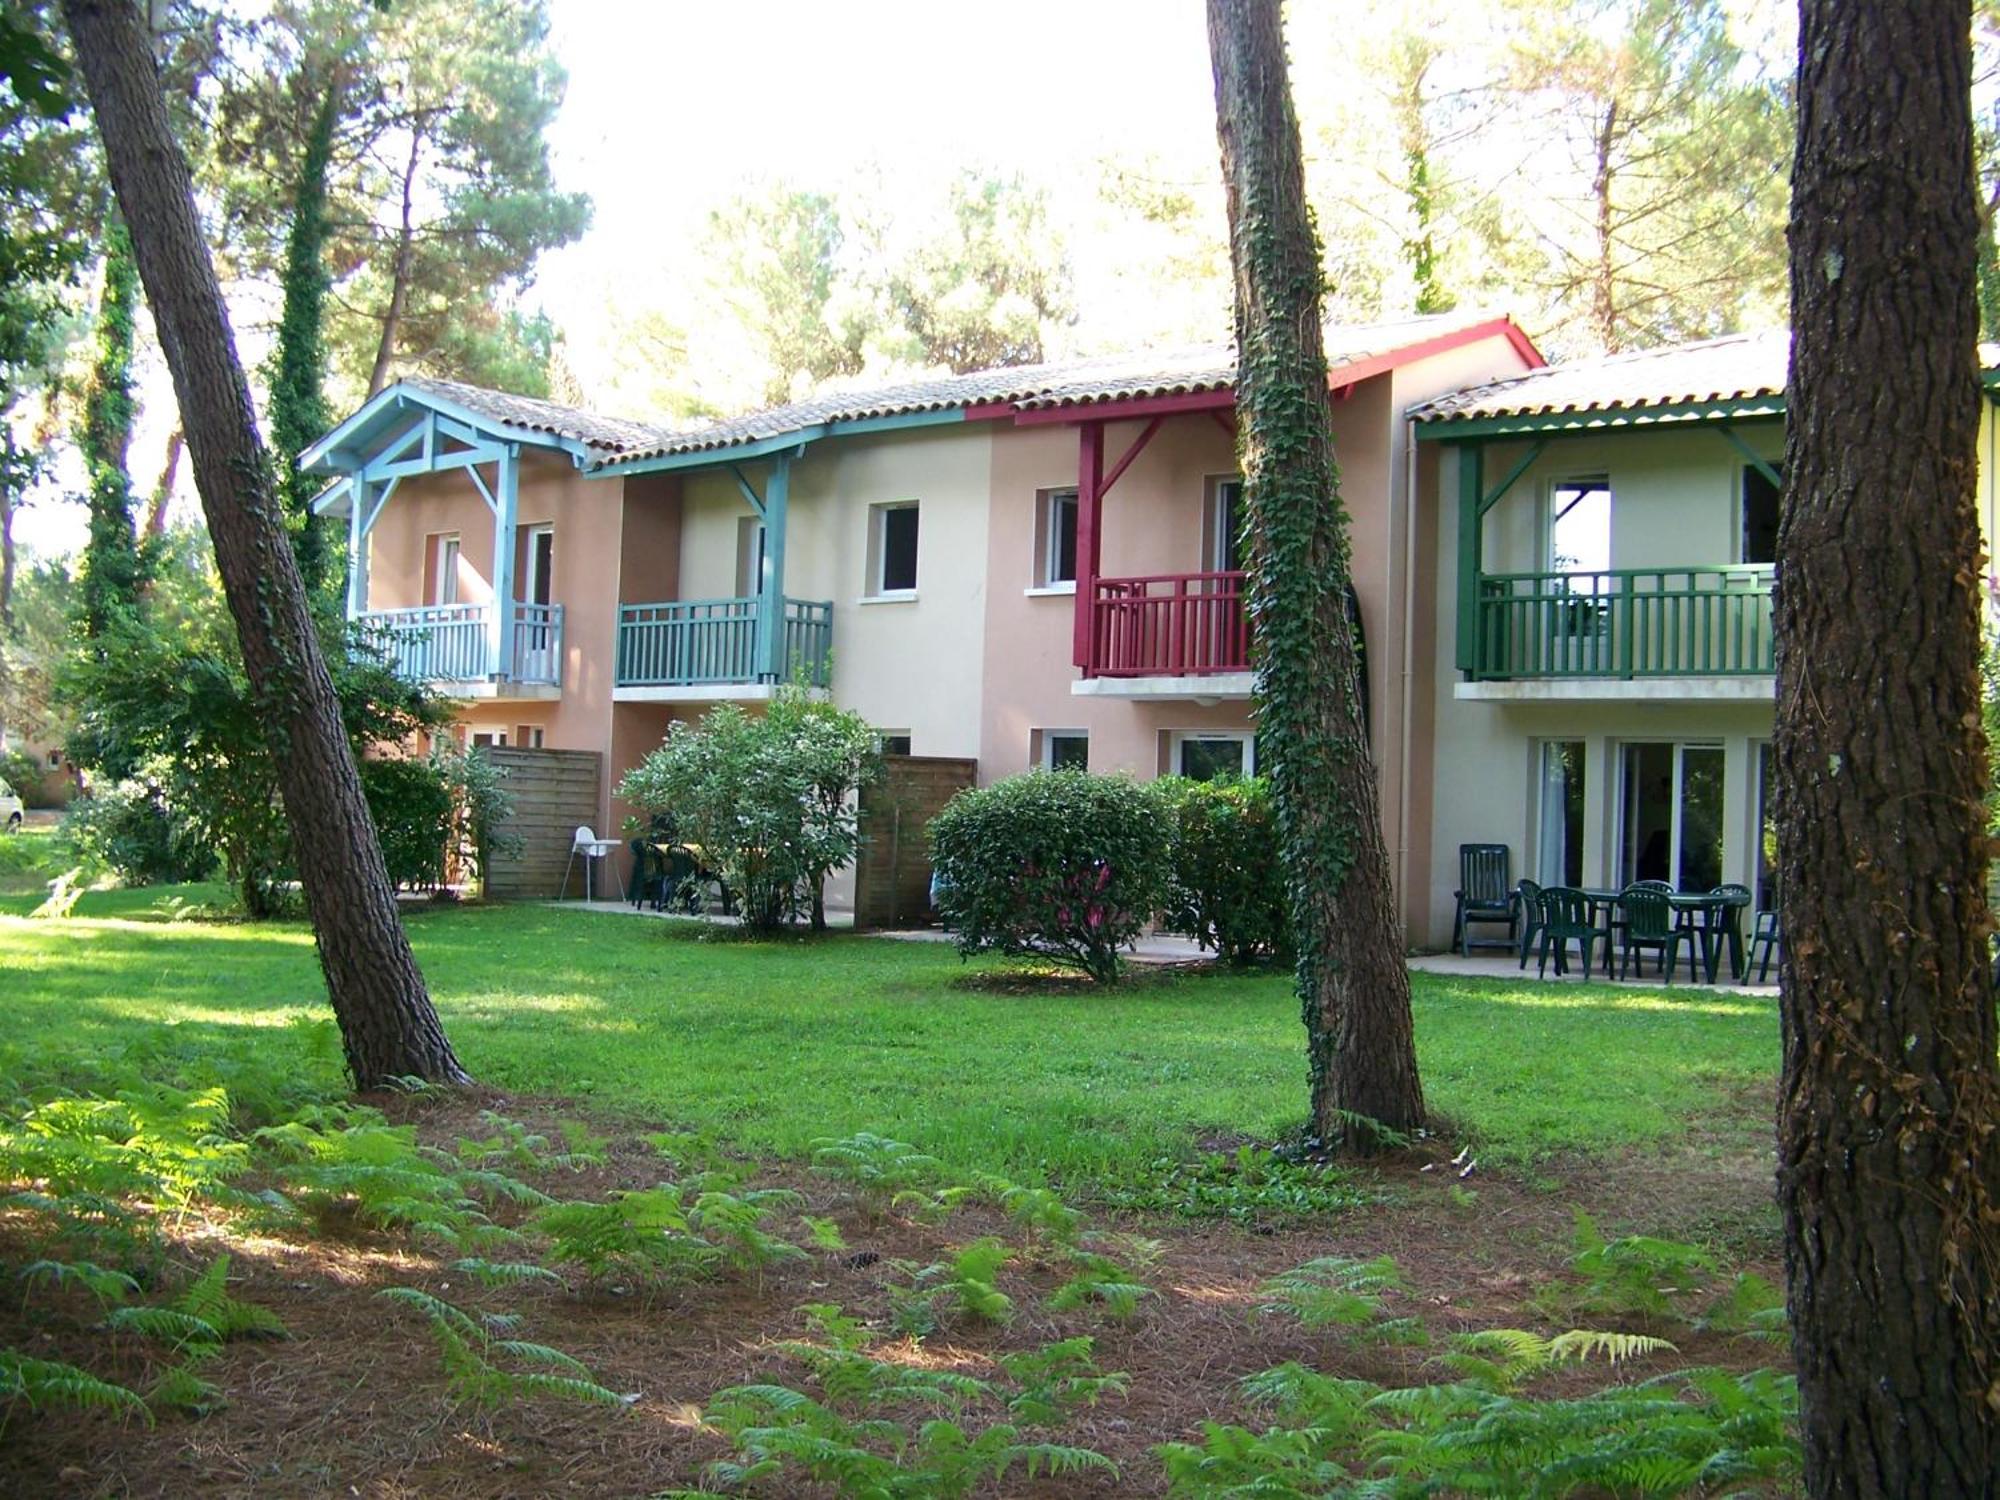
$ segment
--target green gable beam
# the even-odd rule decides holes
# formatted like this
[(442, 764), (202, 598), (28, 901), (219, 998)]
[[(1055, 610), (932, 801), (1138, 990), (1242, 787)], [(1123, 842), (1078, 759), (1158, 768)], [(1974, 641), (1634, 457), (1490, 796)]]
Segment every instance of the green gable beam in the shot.
[(1720, 420), (1782, 417), (1786, 409), (1782, 395), (1712, 401), (1671, 403), (1635, 407), (1529, 414), (1505, 417), (1417, 422), (1416, 435), (1419, 441), (1442, 442), (1490, 441), (1496, 438), (1552, 434), (1584, 434), (1696, 424)]
[(1546, 437), (1531, 446), (1492, 490), (1488, 491), (1479, 499), (1478, 516), (1482, 518), (1509, 492), (1514, 485), (1541, 456), (1548, 444)]
[(1717, 425), (1716, 430), (1756, 469), (1777, 488), (1782, 489), (1783, 481), (1779, 471), (1740, 436), (1733, 427), (1725, 423)]
[(728, 468), (744, 498), (760, 521), (767, 520), (766, 503), (751, 484), (738, 465), (731, 463)]
[(1483, 540), (1482, 481), (1483, 448), (1475, 444), (1457, 449), (1459, 485), (1456, 662), (1458, 669), (1470, 675), (1476, 664), (1477, 616)]

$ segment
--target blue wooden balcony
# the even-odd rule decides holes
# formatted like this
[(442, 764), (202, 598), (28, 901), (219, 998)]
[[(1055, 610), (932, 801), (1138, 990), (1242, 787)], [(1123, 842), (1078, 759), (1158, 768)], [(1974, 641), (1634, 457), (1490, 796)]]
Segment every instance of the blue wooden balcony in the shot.
[(456, 604), (369, 611), (358, 616), (355, 623), (365, 639), (387, 657), (400, 677), (450, 690), (472, 688), (499, 689), (512, 686), (546, 689), (560, 686), (563, 649), (563, 606), (516, 602), (511, 605), (511, 643), (504, 666), (500, 660), (493, 604)]
[(802, 679), (812, 686), (825, 687), (829, 680), (832, 602), (786, 598), (776, 627), (781, 634), (774, 651), (764, 645), (764, 604), (757, 595), (730, 598), (621, 605), (619, 611), (614, 687), (621, 689), (681, 689), (714, 690)]
[(1468, 675), (1482, 681), (1567, 678), (1627, 680), (1658, 677), (1753, 676), (1773, 674), (1772, 568), (1766, 564), (1477, 575), (1474, 652)]

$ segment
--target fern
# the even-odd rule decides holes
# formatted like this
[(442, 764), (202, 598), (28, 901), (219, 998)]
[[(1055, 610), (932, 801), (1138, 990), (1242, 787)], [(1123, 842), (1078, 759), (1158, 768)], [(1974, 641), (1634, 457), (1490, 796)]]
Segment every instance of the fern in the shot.
[(576, 1202), (558, 1203), (541, 1210), (530, 1223), (549, 1238), (551, 1260), (579, 1265), (592, 1279), (620, 1274), (643, 1280), (711, 1275), (724, 1253), (695, 1232), (690, 1210), (679, 1187), (667, 1184), (649, 1190), (615, 1193), (603, 1203)]
[(1582, 1310), (1602, 1314), (1667, 1318), (1675, 1315), (1675, 1299), (1705, 1286), (1717, 1267), (1713, 1257), (1699, 1247), (1682, 1242), (1637, 1235), (1607, 1241), (1589, 1214), (1576, 1210), (1575, 1253), (1570, 1264), (1583, 1283), (1570, 1298)]
[[(139, 1290), (139, 1283), (126, 1272), (101, 1266), (93, 1262), (39, 1259), (23, 1267), (18, 1274), (31, 1291), (38, 1285), (57, 1287), (74, 1285), (88, 1292), (103, 1306), (119, 1303)], [(24, 1292), (23, 1306), (28, 1298)]]
[(1778, 1343), (1790, 1342), (1790, 1329), (1783, 1294), (1772, 1282), (1753, 1272), (1744, 1272), (1736, 1276), (1730, 1285), (1703, 1313), (1694, 1326), (1698, 1329), (1732, 1334)]
[(1573, 1329), (1548, 1339), (1523, 1329), (1491, 1329), (1455, 1336), (1451, 1350), (1437, 1361), (1465, 1380), (1496, 1393), (1507, 1393), (1563, 1364), (1601, 1358), (1611, 1365), (1676, 1349), (1664, 1339), (1641, 1335)]
[(471, 1276), (485, 1286), (519, 1285), (539, 1281), (560, 1284), (561, 1278), (554, 1272), (538, 1264), (527, 1262), (496, 1262), (480, 1257), (460, 1258), (451, 1265), (452, 1270)]
[(1408, 1293), (1409, 1287), (1393, 1259), (1387, 1255), (1364, 1261), (1340, 1257), (1321, 1257), (1265, 1281), (1259, 1312), (1290, 1315), (1308, 1329), (1335, 1327), (1356, 1331), (1380, 1342), (1418, 1342), (1424, 1337), (1421, 1325), (1413, 1318), (1383, 1319), (1384, 1295), (1390, 1293)]
[(1101, 1303), (1109, 1316), (1121, 1321), (1135, 1315), (1140, 1299), (1153, 1294), (1153, 1289), (1109, 1257), (1088, 1251), (1077, 1250), (1071, 1253), (1072, 1274), (1050, 1297), (1047, 1305), (1051, 1311), (1067, 1311), (1093, 1302)]
[(803, 1201), (797, 1193), (782, 1189), (764, 1189), (736, 1193), (720, 1190), (701, 1191), (688, 1218), (692, 1227), (719, 1250), (724, 1259), (740, 1270), (761, 1273), (783, 1262), (806, 1259), (805, 1252), (764, 1230), (762, 1225), (778, 1207), (797, 1208)]
[(492, 1223), (471, 1196), (477, 1190), (492, 1200), (547, 1201), (536, 1191), (488, 1168), (460, 1168), (442, 1153), (428, 1152), (417, 1143), (414, 1127), (388, 1125), (372, 1112), (358, 1112), (354, 1124), (302, 1117), (256, 1132), (254, 1139), (276, 1173), (323, 1218), (344, 1210), (364, 1222), (468, 1249), (514, 1239), (512, 1233)]
[(906, 1143), (864, 1132), (843, 1138), (820, 1137), (812, 1142), (812, 1170), (817, 1174), (856, 1187), (871, 1212), (879, 1213), (886, 1207), (897, 1206), (899, 1195), (904, 1203), (935, 1204), (938, 1198), (928, 1192), (947, 1176), (941, 1162)]
[(1066, 1247), (1075, 1245), (1086, 1221), (1084, 1213), (1071, 1207), (1052, 1191), (1046, 1188), (999, 1184), (997, 1196), (1000, 1205), (1010, 1218), (1040, 1240)]
[(289, 1336), (283, 1322), (268, 1309), (230, 1297), (226, 1290), (230, 1259), (227, 1254), (219, 1256), (173, 1305), (178, 1311), (194, 1316), (216, 1330), (221, 1341), (242, 1337), (281, 1338)]
[(15, 1350), (0, 1348), (0, 1416), (17, 1403), (37, 1412), (57, 1408), (81, 1411), (100, 1410), (140, 1416), (150, 1426), (153, 1418), (144, 1401), (136, 1393), (69, 1364), (30, 1357)]
[(381, 1296), (426, 1315), (439, 1349), (449, 1389), (458, 1400), (489, 1410), (520, 1400), (542, 1397), (610, 1405), (627, 1405), (626, 1399), (595, 1381), (583, 1363), (553, 1347), (516, 1339), (495, 1339), (487, 1327), (459, 1307), (413, 1287), (385, 1289)]
[(837, 1223), (831, 1218), (806, 1215), (800, 1215), (800, 1222), (807, 1230), (817, 1248), (832, 1252), (839, 1252), (847, 1249), (847, 1243)]
[(1094, 1406), (1107, 1395), (1123, 1395), (1129, 1388), (1129, 1377), (1122, 1372), (1105, 1373), (1098, 1370), (1093, 1355), (1094, 1341), (1086, 1336), (1059, 1341), (1039, 1349), (998, 1356), (998, 1363), (1019, 1389), (1006, 1400), (1010, 1417), (1028, 1426), (1055, 1426), (1080, 1407)]

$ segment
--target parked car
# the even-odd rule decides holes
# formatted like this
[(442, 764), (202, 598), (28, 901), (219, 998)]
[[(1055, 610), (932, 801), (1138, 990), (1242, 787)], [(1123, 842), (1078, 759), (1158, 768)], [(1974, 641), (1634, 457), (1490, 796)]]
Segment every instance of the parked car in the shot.
[(0, 779), (0, 827), (10, 834), (19, 832), (23, 826), (24, 816), (24, 802), (5, 779)]

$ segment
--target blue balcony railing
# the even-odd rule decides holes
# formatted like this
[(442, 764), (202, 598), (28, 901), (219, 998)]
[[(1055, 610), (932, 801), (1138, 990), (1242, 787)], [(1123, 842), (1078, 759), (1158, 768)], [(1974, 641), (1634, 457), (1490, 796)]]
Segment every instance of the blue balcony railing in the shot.
[[(619, 611), (615, 686), (620, 687), (711, 687), (752, 684), (769, 678), (760, 668), (759, 621), (761, 602), (755, 595), (734, 598), (623, 605)], [(782, 615), (782, 648), (776, 676), (785, 681), (801, 676), (813, 686), (827, 685), (831, 638), (832, 603), (786, 598)]]

